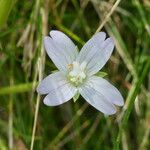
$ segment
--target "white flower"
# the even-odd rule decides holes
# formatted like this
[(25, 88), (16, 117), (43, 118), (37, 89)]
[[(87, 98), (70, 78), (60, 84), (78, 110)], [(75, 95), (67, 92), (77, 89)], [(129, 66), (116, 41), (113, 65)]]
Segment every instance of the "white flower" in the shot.
[(59, 70), (59, 71), (48, 76), (38, 85), (37, 90), (38, 94), (48, 94), (44, 99), (44, 104), (51, 106), (55, 106), (59, 105), (68, 101), (72, 98), (79, 92), (86, 101), (94, 107), (105, 114), (109, 115), (116, 113), (116, 109), (114, 105), (123, 106), (124, 102), (122, 97), (119, 91), (112, 85), (109, 82), (102, 78), (94, 75), (103, 67), (110, 57), (114, 48), (114, 43), (112, 38), (105, 39), (107, 35), (103, 32), (100, 32), (94, 35), (83, 47), (79, 53), (78, 53), (76, 45), (72, 42), (70, 38), (63, 33), (59, 31), (51, 31), (49, 36), (44, 37), (44, 45), (47, 53), (56, 66)]

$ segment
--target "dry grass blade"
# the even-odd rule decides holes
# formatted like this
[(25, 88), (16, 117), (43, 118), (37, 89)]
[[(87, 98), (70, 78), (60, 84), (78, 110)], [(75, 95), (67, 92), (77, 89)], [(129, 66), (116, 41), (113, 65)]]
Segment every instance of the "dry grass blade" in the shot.
[(109, 12), (106, 16), (106, 18), (105, 16), (102, 22), (96, 31), (96, 33), (100, 31), (104, 26), (109, 19), (110, 17), (116, 9), (119, 4), (121, 1), (122, 0), (116, 0), (115, 4), (113, 6)]

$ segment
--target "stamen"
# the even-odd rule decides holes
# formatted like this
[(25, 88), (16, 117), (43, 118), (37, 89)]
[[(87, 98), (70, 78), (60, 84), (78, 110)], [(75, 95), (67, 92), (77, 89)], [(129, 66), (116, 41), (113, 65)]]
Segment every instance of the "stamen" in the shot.
[(68, 77), (69, 81), (76, 86), (77, 86), (83, 83), (86, 77), (85, 70), (86, 66), (86, 62), (82, 62), (81, 65), (77, 62), (75, 60), (73, 63), (68, 65), (68, 71), (69, 69)]

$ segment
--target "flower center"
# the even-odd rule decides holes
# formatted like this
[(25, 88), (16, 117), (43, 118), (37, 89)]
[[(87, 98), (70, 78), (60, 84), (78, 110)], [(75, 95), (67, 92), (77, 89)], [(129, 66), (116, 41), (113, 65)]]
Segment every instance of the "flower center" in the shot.
[(74, 61), (72, 64), (68, 65), (69, 70), (68, 77), (69, 80), (73, 85), (78, 86), (81, 84), (82, 84), (86, 77), (85, 70), (86, 66), (86, 62), (82, 62), (80, 65), (78, 62)]

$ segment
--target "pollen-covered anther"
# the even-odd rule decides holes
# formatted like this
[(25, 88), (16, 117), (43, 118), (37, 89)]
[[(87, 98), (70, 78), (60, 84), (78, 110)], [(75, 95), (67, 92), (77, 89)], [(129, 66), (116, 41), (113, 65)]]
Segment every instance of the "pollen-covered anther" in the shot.
[(71, 71), (73, 68), (73, 64), (70, 64), (67, 66), (69, 71)]
[(77, 86), (83, 83), (83, 82), (86, 77), (85, 70), (86, 66), (86, 62), (82, 62), (80, 65), (78, 62), (74, 61), (73, 63), (69, 65), (69, 69), (68, 78), (70, 82)]

